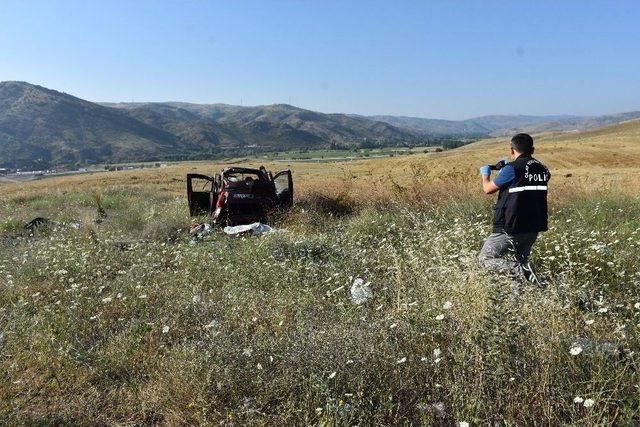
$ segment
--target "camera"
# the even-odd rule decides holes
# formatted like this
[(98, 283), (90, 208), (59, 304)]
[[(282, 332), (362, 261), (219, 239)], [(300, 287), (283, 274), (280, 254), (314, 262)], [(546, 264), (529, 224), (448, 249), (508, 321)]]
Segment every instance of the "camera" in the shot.
[(494, 165), (489, 165), (490, 170), (499, 170), (501, 169), (508, 164), (508, 161), (506, 160), (500, 160)]

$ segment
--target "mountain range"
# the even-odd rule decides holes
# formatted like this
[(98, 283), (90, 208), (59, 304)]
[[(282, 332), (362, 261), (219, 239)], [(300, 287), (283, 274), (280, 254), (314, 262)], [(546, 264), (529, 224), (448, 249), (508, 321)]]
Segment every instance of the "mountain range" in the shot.
[(361, 116), (349, 114), (324, 114), (284, 104), (247, 107), (222, 104), (199, 104), (176, 102), (132, 103), (94, 103), (60, 92), (24, 82), (0, 82), (0, 168), (40, 168), (97, 163), (209, 158), (263, 151), (279, 151), (292, 149), (337, 148), (438, 144), (442, 138), (475, 138), (508, 134), (518, 131), (540, 132), (582, 130), (639, 118), (640, 112), (594, 117), (566, 116), (486, 116), (459, 121), (393, 116)]

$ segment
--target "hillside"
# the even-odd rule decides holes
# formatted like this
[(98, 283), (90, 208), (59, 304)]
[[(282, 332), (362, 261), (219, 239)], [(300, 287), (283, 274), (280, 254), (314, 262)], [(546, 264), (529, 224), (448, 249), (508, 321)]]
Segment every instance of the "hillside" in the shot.
[(541, 122), (534, 124), (528, 124), (495, 130), (492, 133), (493, 136), (502, 136), (520, 132), (525, 132), (535, 134), (550, 132), (554, 132), (583, 131), (626, 122), (626, 121), (640, 119), (640, 111), (631, 112), (590, 117), (581, 117), (573, 118), (569, 116), (568, 118)]
[[(471, 138), (506, 135), (519, 131), (529, 130), (534, 133), (538, 132), (536, 126), (542, 129), (553, 124), (564, 127), (562, 130), (574, 130), (579, 124), (587, 120), (597, 121), (598, 118), (565, 115), (551, 116), (511, 115), (492, 115), (482, 116), (465, 120), (443, 120), (401, 116), (387, 116), (368, 116), (368, 118), (388, 123), (401, 128), (405, 128), (416, 133), (436, 137)], [(621, 122), (622, 118), (616, 122), (613, 117), (608, 121), (603, 121), (603, 125)]]
[(326, 145), (344, 146), (363, 145), (394, 145), (400, 143), (414, 142), (420, 139), (408, 130), (402, 130), (383, 122), (340, 114), (324, 114), (284, 104), (248, 107), (221, 104), (155, 103), (121, 103), (104, 105), (126, 111), (133, 117), (153, 126), (157, 126), (172, 132), (184, 133), (188, 136), (196, 129), (200, 130), (215, 129), (222, 131), (221, 141), (228, 144), (255, 145), (265, 148), (280, 150), (296, 147), (316, 147)]
[(77, 162), (120, 161), (166, 155), (176, 150), (176, 137), (170, 133), (145, 124), (120, 111), (108, 108), (59, 92), (22, 82), (1, 82), (0, 87), (0, 166), (11, 167), (45, 167), (58, 164), (69, 164)]
[(472, 121), (460, 121), (422, 118), (402, 116), (394, 116), (384, 115), (382, 116), (369, 116), (370, 119), (381, 121), (402, 128), (410, 130), (415, 133), (439, 137), (464, 137), (471, 138), (488, 136), (491, 132), (491, 129)]
[(244, 153), (248, 150), (286, 150), (294, 148), (325, 148), (330, 146), (393, 145), (412, 143), (425, 143), (427, 139), (385, 123), (338, 114), (322, 114), (286, 105), (246, 107), (176, 103), (122, 104), (102, 105), (86, 101), (73, 96), (24, 82), (0, 82), (0, 167), (40, 169), (75, 164), (204, 158)]

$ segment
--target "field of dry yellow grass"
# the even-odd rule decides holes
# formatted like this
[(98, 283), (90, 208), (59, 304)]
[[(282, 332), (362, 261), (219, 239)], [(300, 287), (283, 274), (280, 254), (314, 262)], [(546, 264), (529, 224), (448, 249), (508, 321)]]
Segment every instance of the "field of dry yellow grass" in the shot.
[[(508, 157), (508, 138), (497, 138), (480, 141), (461, 148), (437, 153), (433, 152), (388, 158), (339, 162), (280, 162), (264, 163), (271, 170), (292, 168), (295, 179), (296, 192), (301, 195), (313, 190), (336, 192), (347, 189), (359, 198), (374, 198), (400, 186), (410, 191), (414, 187), (432, 186), (446, 192), (446, 186), (459, 190), (462, 186), (472, 191), (477, 187), (479, 166)], [(640, 121), (636, 120), (583, 133), (565, 133), (536, 136), (536, 157), (548, 165), (552, 172), (554, 189), (607, 190), (640, 193)], [(190, 172), (213, 174), (229, 163), (201, 162), (170, 163), (167, 168), (155, 169), (96, 173), (49, 178), (25, 183), (0, 182), (3, 198), (22, 192), (72, 191), (76, 189), (99, 189), (108, 186), (153, 186), (159, 191), (179, 195), (185, 192), (185, 175)], [(254, 166), (264, 164), (259, 159), (244, 159), (240, 164)]]

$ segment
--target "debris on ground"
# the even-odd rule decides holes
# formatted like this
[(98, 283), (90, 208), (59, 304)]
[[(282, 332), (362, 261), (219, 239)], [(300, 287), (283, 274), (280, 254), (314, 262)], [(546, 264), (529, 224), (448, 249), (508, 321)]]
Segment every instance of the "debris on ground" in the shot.
[(255, 236), (259, 236), (273, 231), (273, 228), (268, 225), (259, 222), (255, 222), (255, 223), (243, 225), (233, 226), (226, 226), (223, 230), (226, 234), (236, 236), (243, 236), (248, 235)]
[(207, 235), (213, 233), (214, 229), (212, 225), (208, 223), (203, 223), (201, 224), (190, 224), (189, 234), (192, 236), (191, 241), (192, 245), (193, 244), (200, 240)]
[(189, 234), (193, 236), (195, 235), (199, 237), (209, 234), (213, 231), (213, 228), (211, 224), (207, 223), (204, 223), (200, 224), (191, 224), (189, 232)]
[(357, 305), (363, 304), (369, 300), (373, 295), (372, 291), (370, 287), (370, 282), (366, 282), (366, 284), (362, 278), (356, 278), (353, 282), (350, 290), (352, 302)]
[(66, 223), (52, 220), (48, 218), (42, 217), (36, 217), (30, 221), (25, 224), (24, 228), (30, 231), (32, 231), (37, 228), (41, 226), (69, 227), (73, 229), (80, 229), (81, 224), (76, 222), (72, 223)]

